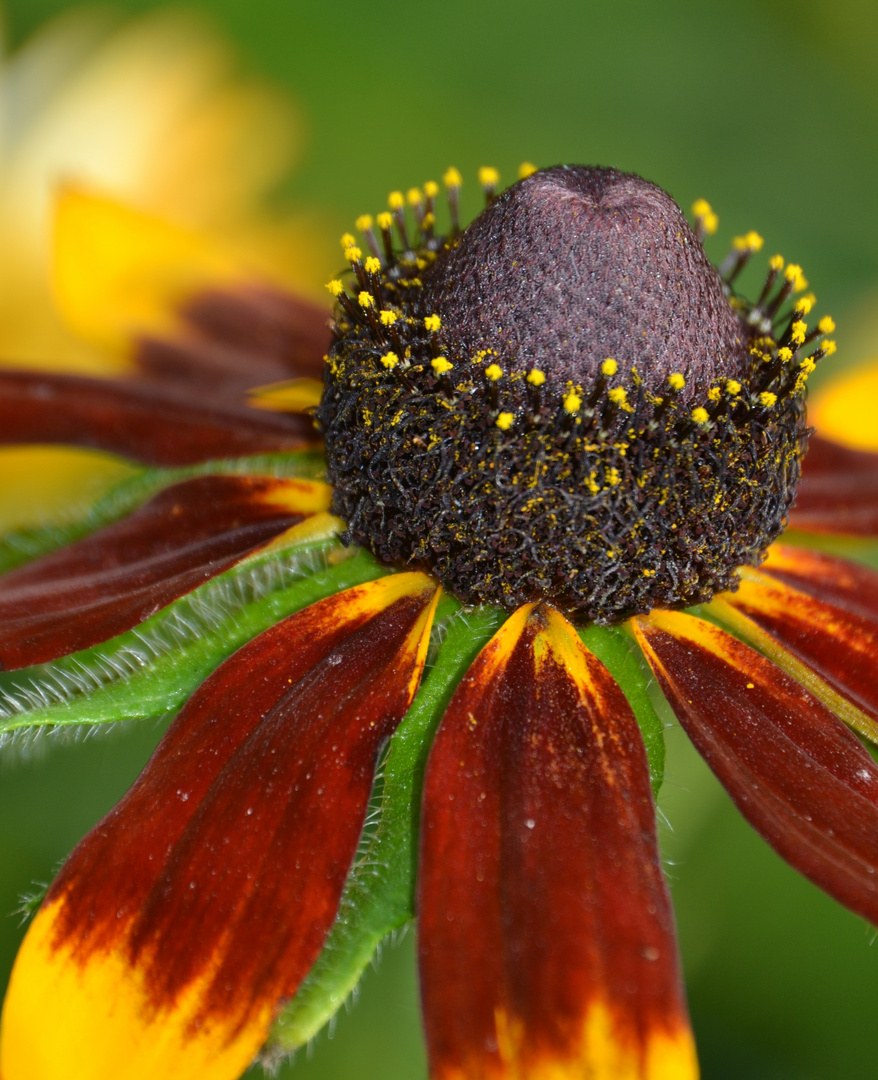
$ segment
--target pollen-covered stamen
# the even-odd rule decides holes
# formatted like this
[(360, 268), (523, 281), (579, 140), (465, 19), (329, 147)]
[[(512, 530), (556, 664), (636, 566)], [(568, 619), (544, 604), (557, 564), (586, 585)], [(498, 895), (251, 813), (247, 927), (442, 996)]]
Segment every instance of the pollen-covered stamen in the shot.
[(408, 237), (405, 213), (405, 200), (401, 192), (395, 191), (390, 193), (388, 200), (388, 205), (393, 216), (393, 220), (405, 251), (411, 250), (411, 246)]
[(485, 196), (486, 206), (490, 204), (496, 196), (496, 192), (500, 179), (500, 174), (496, 168), (488, 166), (479, 168), (478, 177), (479, 182), (483, 189)]
[(707, 236), (712, 235), (718, 230), (719, 219), (707, 200), (700, 198), (692, 204), (692, 213), (695, 220), (695, 233), (699, 241), (703, 241)]
[[(542, 599), (585, 619), (607, 622), (656, 607), (687, 607), (734, 585), (737, 566), (758, 563), (765, 548), (782, 529), (797, 480), (806, 432), (802, 394), (808, 376), (831, 342), (802, 359), (809, 331), (801, 326), (811, 298), (802, 298), (787, 314), (789, 344), (772, 331), (772, 318), (736, 296), (707, 260), (696, 235), (671, 199), (647, 181), (611, 170), (561, 167), (531, 174), (498, 196), (462, 235), (430, 239), (416, 252), (395, 253), (381, 268), (382, 310), (393, 310), (395, 368), (373, 362), (388, 350), (365, 321), (351, 322), (328, 358), (326, 391), (318, 416), (325, 432), (335, 511), (349, 522), (348, 536), (386, 562), (427, 568), (462, 600), (506, 606)], [(798, 269), (783, 277), (775, 261), (765, 311), (803, 284)], [(755, 233), (744, 236), (727, 272), (730, 281), (761, 243)], [(445, 174), (453, 230), (459, 173)], [(703, 228), (712, 212), (699, 205)]]
[(753, 255), (761, 250), (764, 242), (762, 236), (756, 232), (752, 230), (746, 234), (734, 238), (732, 249), (719, 268), (720, 274), (727, 286), (731, 286), (736, 278), (747, 264)]
[(371, 215), (367, 214), (363, 214), (357, 218), (355, 224), (357, 229), (363, 236), (373, 256), (380, 260), (381, 253), (373, 226), (373, 219)]
[(459, 194), (462, 183), (461, 173), (454, 167), (450, 167), (443, 175), (443, 182), (446, 188), (451, 221), (450, 236), (455, 237), (460, 232), (459, 211)]

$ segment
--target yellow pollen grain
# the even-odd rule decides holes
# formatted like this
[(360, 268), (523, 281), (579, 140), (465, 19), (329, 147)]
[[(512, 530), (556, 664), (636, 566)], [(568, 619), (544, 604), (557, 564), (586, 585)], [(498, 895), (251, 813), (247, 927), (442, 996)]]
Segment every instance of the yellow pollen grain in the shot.
[(833, 340), (826, 340), (822, 346), (822, 350), (825, 356), (833, 355), (837, 350), (837, 343)]
[(566, 412), (570, 414), (574, 414), (579, 411), (582, 404), (582, 397), (573, 391), (569, 391), (563, 398), (563, 406)]
[(705, 198), (700, 198), (695, 200), (692, 205), (691, 210), (694, 217), (699, 218), (706, 216), (712, 212), (711, 204)]
[(733, 248), (744, 253), (752, 254), (757, 252), (762, 248), (764, 241), (761, 235), (752, 230), (742, 236), (735, 237), (733, 240)]
[(391, 214), (385, 211), (383, 211), (377, 215), (376, 220), (379, 227), (383, 232), (391, 229), (393, 224), (393, 219)]
[(707, 422), (709, 418), (707, 410), (702, 407), (695, 407), (691, 413), (691, 417), (694, 422), (698, 424), (703, 424)]
[(365, 270), (371, 274), (378, 274), (381, 269), (381, 263), (378, 258), (371, 256), (365, 260)]
[(497, 427), (501, 430), (504, 431), (508, 430), (514, 423), (514, 414), (509, 412), (501, 412), (498, 416), (495, 422)]
[(680, 373), (673, 373), (668, 376), (668, 382), (671, 388), (675, 391), (681, 391), (685, 386), (685, 377)]
[(815, 362), (809, 357), (804, 359), (803, 359), (799, 365), (800, 370), (806, 375), (810, 375), (815, 369)]
[(803, 321), (797, 321), (793, 323), (791, 330), (791, 339), (794, 344), (799, 345), (803, 344), (806, 336), (807, 326)]
[(495, 167), (487, 166), (479, 167), (478, 174), (478, 181), (484, 187), (494, 187), (500, 182), (500, 176), (499, 172)]
[(438, 332), (441, 326), (441, 319), (439, 315), (433, 314), (424, 317), (424, 327), (430, 332)]
[(713, 387), (708, 391), (708, 395), (709, 400), (715, 403), (719, 401), (721, 396), (721, 391), (719, 387)]
[(398, 191), (392, 191), (388, 197), (388, 207), (393, 211), (404, 209), (405, 201), (402, 192)]
[(431, 180), (424, 183), (423, 188), (425, 195), (429, 198), (435, 198), (439, 192), (439, 185), (434, 181)]
[(436, 220), (435, 214), (431, 212), (428, 212), (424, 214), (421, 224), (424, 229), (429, 229), (433, 227)]
[(521, 163), (518, 169), (518, 175), (519, 179), (525, 179), (532, 175), (538, 171), (537, 166), (527, 160), (526, 162)]
[(391, 310), (385, 309), (381, 311), (379, 316), (381, 324), (385, 326), (392, 326), (397, 321), (398, 317), (397, 313)]
[(356, 245), (356, 239), (351, 233), (345, 232), (340, 239), (340, 244), (343, 250), (345, 250), (355, 245)]
[(437, 376), (444, 374), (453, 369), (453, 366), (444, 355), (431, 360), (431, 365), (432, 369)]
[(544, 384), (546, 380), (545, 372), (535, 368), (528, 373), (527, 378), (527, 382), (533, 386), (538, 387)]
[(606, 358), (601, 365), (602, 374), (607, 377), (611, 377), (616, 374), (618, 367), (617, 361), (612, 358)]
[(790, 264), (785, 271), (785, 279), (792, 285), (795, 292), (799, 292), (806, 288), (808, 283), (803, 274), (801, 266), (794, 264)]
[(740, 393), (742, 388), (740, 382), (730, 378), (726, 383), (726, 389), (730, 396), (736, 396)]
[(834, 332), (837, 326), (831, 316), (826, 315), (818, 323), (818, 329), (822, 335)]
[(809, 314), (813, 306), (813, 303), (810, 297), (805, 296), (796, 301), (795, 308), (796, 314), (802, 316)]
[(368, 309), (374, 306), (374, 300), (371, 294), (366, 291), (361, 291), (358, 295), (358, 305), (364, 309)]
[(355, 222), (355, 225), (358, 230), (362, 232), (367, 232), (373, 226), (373, 219), (371, 215), (367, 214), (363, 214), (358, 217)]
[(344, 284), (338, 279), (331, 279), (325, 286), (328, 291), (335, 297), (340, 296), (344, 291)]
[(789, 362), (793, 356), (793, 351), (787, 347), (783, 347), (778, 350), (778, 359), (785, 363)]
[(396, 353), (391, 351), (381, 357), (381, 362), (383, 366), (389, 370), (391, 370), (399, 364), (399, 359)]
[(423, 194), (420, 189), (416, 187), (411, 187), (406, 194), (406, 200), (410, 206), (415, 207), (422, 205), (423, 201)]
[(783, 270), (785, 261), (781, 255), (775, 254), (769, 261), (769, 265), (770, 269), (776, 272)]
[(607, 395), (610, 401), (620, 407), (624, 408), (627, 403), (627, 391), (622, 387), (616, 387), (609, 390)]
[(618, 468), (612, 467), (606, 470), (606, 479), (609, 486), (617, 486), (620, 482), (621, 479)]
[(344, 254), (346, 259), (353, 264), (360, 261), (362, 254), (361, 248), (355, 245), (346, 247)]
[(502, 368), (495, 363), (494, 363), (485, 368), (484, 375), (493, 382), (495, 382), (501, 378), (503, 374)]
[(759, 394), (760, 403), (767, 408), (774, 406), (777, 400), (777, 395), (768, 391), (764, 391)]
[(446, 188), (458, 188), (462, 186), (462, 177), (458, 169), (452, 166), (447, 169), (443, 175), (442, 179)]

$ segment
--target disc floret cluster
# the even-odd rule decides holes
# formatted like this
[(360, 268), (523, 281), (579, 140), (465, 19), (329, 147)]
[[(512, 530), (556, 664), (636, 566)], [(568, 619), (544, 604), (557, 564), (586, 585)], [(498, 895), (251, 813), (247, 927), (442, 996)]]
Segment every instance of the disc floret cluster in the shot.
[(786, 523), (807, 439), (804, 403), (806, 381), (820, 359), (834, 351), (832, 319), (806, 324), (815, 302), (800, 268), (774, 256), (755, 303), (736, 295), (735, 280), (763, 242), (755, 232), (738, 238), (718, 270), (705, 257), (701, 240), (716, 228), (716, 216), (704, 199), (694, 204), (692, 227), (669, 195), (638, 177), (599, 167), (523, 168), (520, 180), (498, 196), (497, 170), (480, 170), (487, 208), (464, 232), (459, 227), (460, 174), (452, 168), (444, 176), (449, 225), (446, 233), (436, 232), (438, 184), (390, 195), (388, 212), (356, 221), (362, 242), (349, 233), (341, 239), (351, 273), (328, 284), (337, 304), (319, 421), (324, 431), (336, 510), (348, 523), (347, 537), (388, 563), (424, 568), (465, 603), (494, 603), (510, 610), (527, 601), (545, 600), (582, 621), (614, 622), (657, 607), (689, 607), (735, 585), (737, 567), (757, 564)]

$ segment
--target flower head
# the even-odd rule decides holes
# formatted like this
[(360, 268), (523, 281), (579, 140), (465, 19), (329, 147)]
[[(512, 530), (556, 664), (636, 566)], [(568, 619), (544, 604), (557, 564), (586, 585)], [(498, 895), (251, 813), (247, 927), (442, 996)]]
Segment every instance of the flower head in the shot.
[[(702, 200), (691, 228), (668, 195), (641, 179), (601, 168), (528, 169), (501, 195), (495, 170), (483, 170), (487, 209), (466, 231), (458, 225), (459, 172), (446, 172), (450, 229), (438, 231), (437, 184), (391, 195), (389, 211), (357, 221), (364, 241), (343, 237), (351, 278), (335, 280), (323, 395), (314, 381), (313, 312), (278, 290), (230, 279), (186, 300), (166, 336), (153, 336), (137, 355), (151, 379), (107, 382), (12, 373), (0, 375), (0, 437), (100, 444), (155, 465), (110, 499), (76, 543), (15, 568), (0, 581), (3, 731), (181, 711), (123, 802), (75, 849), (37, 914), (15, 967), (0, 1032), (3, 1080), (58, 1075), (74, 1056), (87, 1076), (141, 1075), (236, 1077), (261, 1047), (267, 1058), (304, 1043), (335, 1009), (384, 935), (416, 914), (431, 1077), (695, 1077), (697, 1068), (655, 833), (654, 793), (662, 779), (662, 731), (646, 689), (650, 671), (679, 720), (753, 826), (792, 864), (850, 908), (878, 924), (878, 767), (854, 733), (878, 742), (878, 577), (861, 565), (775, 541), (785, 527), (875, 535), (875, 457), (816, 439), (806, 455), (805, 387), (811, 370), (830, 351), (831, 319), (810, 330), (802, 270), (774, 256), (755, 302), (737, 296), (734, 281), (762, 239), (748, 232), (714, 271), (699, 244), (717, 222)], [(240, 364), (254, 359), (277, 379), (244, 401)], [(387, 739), (375, 823), (364, 833), (377, 761)], [(846, 500), (842, 475), (871, 479), (865, 501)], [(48, 1033), (34, 1023), (44, 1001), (60, 1019)], [(325, 439), (328, 486), (310, 413), (314, 408)], [(106, 208), (84, 201), (68, 209), (100, 220)]]

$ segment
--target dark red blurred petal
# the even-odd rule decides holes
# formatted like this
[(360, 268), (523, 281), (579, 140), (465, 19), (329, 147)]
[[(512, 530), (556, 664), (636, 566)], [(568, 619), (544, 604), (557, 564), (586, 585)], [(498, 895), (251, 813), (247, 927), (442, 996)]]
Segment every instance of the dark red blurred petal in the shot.
[(785, 545), (773, 545), (760, 569), (772, 577), (821, 600), (825, 600), (870, 619), (878, 621), (878, 573), (861, 564), (809, 549)]
[(852, 449), (813, 435), (803, 465), (802, 478), (797, 489), (795, 504), (789, 514), (790, 527), (807, 531), (869, 536), (878, 535), (878, 454)]
[(656, 848), (653, 802), (645, 753), (636, 721), (624, 696), (606, 669), (584, 648), (570, 625), (555, 610), (520, 608), (482, 652), (450, 702), (430, 755), (424, 789), (418, 905), (421, 977), (431, 1072), (433, 1078), (555, 1076), (694, 1077), (696, 1068), (680, 986), (672, 916)]
[(318, 441), (312, 422), (306, 417), (274, 413), (226, 403), (209, 405), (200, 396), (140, 382), (56, 375), (0, 369), (0, 444), (35, 443), (69, 444), (106, 450), (149, 464), (170, 466), (190, 464), (212, 459), (298, 449), (314, 445)]
[[(267, 630), (224, 663), (190, 699), (130, 792), (72, 853), (43, 904), (56, 924), (54, 946), (60, 959), (69, 954), (84, 971), (116, 955), (131, 969), (132, 986), (148, 996), (141, 1023), (160, 1027), (162, 1011), (191, 1010), (190, 1022), (221, 1042), (253, 1022), (259, 1027), (295, 989), (315, 959), (333, 919), (366, 814), (378, 752), (408, 708), (422, 672), (435, 602), (436, 587), (422, 574), (399, 574), (360, 586), (320, 602)], [(194, 1003), (182, 991), (198, 986)]]
[(312, 513), (328, 508), (329, 492), (327, 485), (309, 481), (231, 475), (198, 477), (165, 489), (132, 515), (75, 543), (0, 577), (0, 664), (7, 669), (43, 662), (99, 643), (133, 627), (175, 599), (235, 564), (239, 559)]
[(645, 653), (679, 721), (751, 825), (796, 869), (854, 911), (878, 925), (878, 767), (856, 737), (828, 710), (798, 684), (762, 656), (713, 625), (683, 613), (657, 612), (638, 622), (638, 634)]
[(738, 591), (724, 595), (726, 602), (745, 613), (782, 645), (803, 661), (833, 687), (873, 718), (878, 718), (878, 623), (814, 597), (755, 571), (747, 571), (742, 578)]
[(229, 290), (213, 289), (196, 295), (179, 312), (184, 328), (177, 338), (144, 338), (136, 343), (135, 359), (143, 376), (172, 385), (197, 386), (213, 396), (222, 395), (238, 401), (250, 387), (297, 377), (323, 378), (324, 357), (330, 344), (329, 311), (311, 302), (268, 286), (242, 285)]

